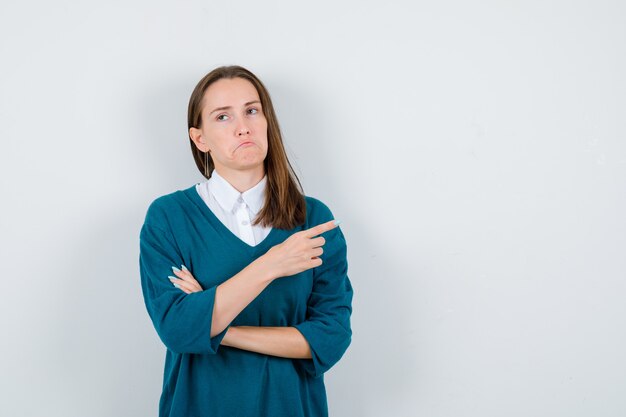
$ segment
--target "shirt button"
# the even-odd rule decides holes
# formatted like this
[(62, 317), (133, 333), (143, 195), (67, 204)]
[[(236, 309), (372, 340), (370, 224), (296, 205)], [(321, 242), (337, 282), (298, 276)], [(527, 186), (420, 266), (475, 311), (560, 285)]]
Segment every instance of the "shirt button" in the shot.
[(240, 203), (244, 202), (242, 201), (244, 200), (240, 197), (236, 200)]

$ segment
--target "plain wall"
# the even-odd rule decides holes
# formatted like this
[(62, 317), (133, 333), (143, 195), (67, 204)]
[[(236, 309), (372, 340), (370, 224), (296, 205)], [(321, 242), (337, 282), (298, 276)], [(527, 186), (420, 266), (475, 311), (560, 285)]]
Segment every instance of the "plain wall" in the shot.
[(343, 359), (325, 375), (331, 416), (476, 416), (625, 416), (626, 412), (626, 62), (626, 5), (619, 1), (384, 1), (250, 2), (172, 1), (96, 2), (64, 0), (0, 3), (0, 175), (2, 198), (0, 241), (4, 281), (1, 303), (0, 416), (85, 417), (156, 416), (161, 386), (165, 350), (149, 320), (141, 295), (138, 264), (139, 231), (151, 200), (203, 180), (191, 157), (186, 128), (186, 104), (197, 81), (214, 66), (237, 63), (253, 70), (264, 82), (272, 95), (291, 160), (307, 194), (323, 200), (342, 223), (348, 246), (349, 275), (355, 289), (352, 344)]

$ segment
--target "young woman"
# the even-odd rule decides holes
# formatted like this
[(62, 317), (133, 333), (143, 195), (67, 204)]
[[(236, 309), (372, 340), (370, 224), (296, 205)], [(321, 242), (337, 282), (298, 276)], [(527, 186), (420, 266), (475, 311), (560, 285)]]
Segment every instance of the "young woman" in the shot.
[(157, 198), (150, 204), (140, 234), (140, 274), (145, 305), (158, 334), (167, 348), (159, 415), (173, 417), (328, 416), (323, 374), (341, 358), (351, 342), (352, 287), (347, 274), (346, 241), (329, 208), (319, 200), (305, 195), (285, 153), (278, 122), (267, 89), (255, 75), (239, 65), (215, 68), (199, 82), (191, 95), (188, 111), (189, 140), (196, 165), (208, 180)]

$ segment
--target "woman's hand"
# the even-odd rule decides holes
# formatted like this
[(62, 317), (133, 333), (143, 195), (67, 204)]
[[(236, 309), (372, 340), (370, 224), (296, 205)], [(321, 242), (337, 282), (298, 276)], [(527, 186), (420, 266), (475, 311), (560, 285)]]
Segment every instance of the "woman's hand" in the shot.
[(194, 292), (198, 292), (203, 291), (203, 289), (198, 282), (183, 264), (182, 266), (182, 270), (172, 267), (172, 269), (176, 277), (172, 276), (168, 277), (173, 284), (175, 286), (180, 289), (184, 292), (188, 294)]
[(340, 223), (332, 220), (293, 234), (283, 242), (274, 246), (262, 256), (262, 261), (275, 278), (290, 276), (321, 265), (322, 261), (319, 257), (323, 252), (322, 246), (326, 243), (323, 237), (314, 237), (333, 229)]

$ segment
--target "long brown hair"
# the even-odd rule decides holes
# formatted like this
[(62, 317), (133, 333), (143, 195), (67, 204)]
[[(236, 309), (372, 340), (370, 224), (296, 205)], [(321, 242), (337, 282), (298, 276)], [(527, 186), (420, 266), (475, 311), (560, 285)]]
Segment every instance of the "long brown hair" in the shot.
[[(201, 115), (204, 93), (211, 84), (223, 78), (233, 79), (237, 77), (247, 80), (253, 84), (259, 94), (262, 110), (267, 121), (267, 129), (268, 149), (264, 164), (267, 181), (264, 205), (253, 222), (254, 225), (260, 224), (265, 227), (269, 226), (281, 229), (291, 229), (299, 225), (304, 224), (306, 216), (306, 204), (302, 186), (289, 161), (285, 151), (278, 122), (269, 93), (261, 81), (250, 71), (240, 66), (223, 66), (216, 68), (204, 76), (197, 84), (190, 97), (188, 109), (188, 132), (192, 127), (201, 129), (202, 119)], [(204, 177), (209, 179), (214, 168), (214, 163), (209, 153), (200, 151), (189, 135), (192, 154), (198, 168)]]

